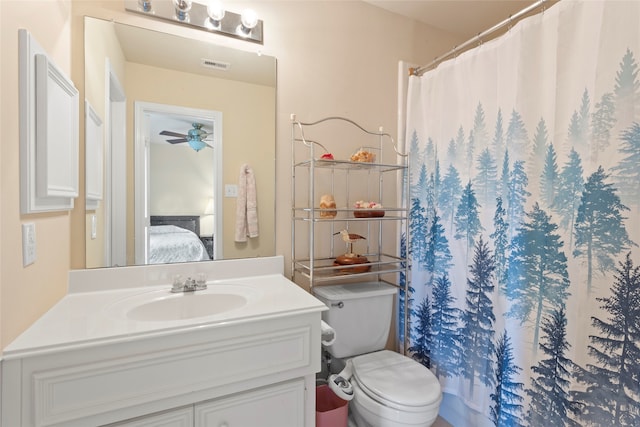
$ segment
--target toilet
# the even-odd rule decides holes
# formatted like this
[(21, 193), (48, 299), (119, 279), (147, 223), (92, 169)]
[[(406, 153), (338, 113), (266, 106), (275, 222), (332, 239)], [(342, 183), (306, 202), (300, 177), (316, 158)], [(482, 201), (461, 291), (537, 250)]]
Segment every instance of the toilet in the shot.
[(335, 342), (325, 347), (333, 358), (346, 359), (346, 367), (342, 372), (329, 378), (329, 385), (338, 395), (347, 400), (352, 399), (349, 406), (350, 414), (358, 427), (376, 427), (431, 426), (437, 417), (442, 395), (439, 381), (429, 369), (409, 357), (384, 349), (390, 328), (393, 305), (393, 297), (397, 291), (396, 287), (381, 282), (361, 282), (341, 285), (318, 286), (314, 287), (314, 295), (328, 306), (329, 310), (323, 313), (322, 319), (335, 330)]

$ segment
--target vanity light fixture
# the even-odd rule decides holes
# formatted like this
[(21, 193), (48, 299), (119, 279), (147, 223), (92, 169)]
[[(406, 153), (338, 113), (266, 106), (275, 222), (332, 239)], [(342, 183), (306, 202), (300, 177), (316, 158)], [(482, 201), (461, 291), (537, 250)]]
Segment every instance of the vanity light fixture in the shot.
[(132, 12), (143, 14), (151, 17), (185, 25), (211, 32), (249, 41), (256, 43), (263, 44), (263, 21), (259, 19), (255, 11), (247, 9), (240, 14), (225, 10), (221, 0), (210, 0), (205, 3), (191, 0), (124, 0), (126, 10)]

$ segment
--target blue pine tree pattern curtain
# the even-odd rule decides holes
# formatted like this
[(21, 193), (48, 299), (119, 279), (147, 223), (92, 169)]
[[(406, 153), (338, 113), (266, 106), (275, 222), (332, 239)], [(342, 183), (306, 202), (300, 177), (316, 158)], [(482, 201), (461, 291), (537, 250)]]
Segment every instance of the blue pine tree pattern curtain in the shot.
[[(519, 22), (504, 35), (444, 63), (420, 77), (409, 78), (406, 139), (410, 154), (410, 234), (401, 238), (411, 260), (408, 294), (400, 297), (408, 300), (409, 355), (430, 368), (442, 384), (444, 395), (441, 414), (456, 426), (640, 426), (640, 55), (640, 1), (577, 1), (563, 0), (541, 13)], [(405, 317), (401, 303), (399, 317), (401, 340)]]

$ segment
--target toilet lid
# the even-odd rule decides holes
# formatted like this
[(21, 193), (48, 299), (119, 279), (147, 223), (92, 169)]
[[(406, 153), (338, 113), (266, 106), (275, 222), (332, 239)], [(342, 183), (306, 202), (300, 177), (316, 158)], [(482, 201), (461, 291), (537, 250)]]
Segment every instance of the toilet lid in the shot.
[(384, 350), (352, 358), (354, 376), (363, 390), (370, 396), (381, 403), (394, 407), (421, 407), (430, 405), (437, 401), (441, 398), (441, 390), (439, 382), (433, 373), (424, 366), (410, 358), (388, 350)]

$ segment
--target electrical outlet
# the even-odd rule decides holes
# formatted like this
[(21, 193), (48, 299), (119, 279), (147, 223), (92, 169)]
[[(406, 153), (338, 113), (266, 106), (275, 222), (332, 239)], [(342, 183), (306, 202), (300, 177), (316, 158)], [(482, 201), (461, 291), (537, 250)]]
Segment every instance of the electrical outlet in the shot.
[(237, 197), (238, 195), (238, 186), (233, 184), (225, 184), (225, 197)]
[(22, 242), (23, 262), (23, 266), (25, 267), (35, 262), (36, 258), (36, 244), (35, 223), (28, 223), (26, 224), (22, 224)]

